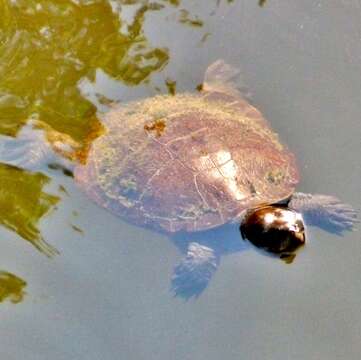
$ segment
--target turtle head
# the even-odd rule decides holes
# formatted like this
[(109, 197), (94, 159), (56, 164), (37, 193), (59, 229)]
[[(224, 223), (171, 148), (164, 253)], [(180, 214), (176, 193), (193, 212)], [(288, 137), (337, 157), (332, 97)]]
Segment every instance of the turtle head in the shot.
[(279, 257), (287, 263), (291, 263), (295, 256), (295, 251), (300, 247), (305, 244), (305, 230), (303, 220), (301, 214), (284, 206), (280, 205), (276, 206), (266, 206), (253, 209), (248, 211), (243, 218), (240, 228), (242, 237), (250, 241), (253, 245), (270, 253), (279, 255)]

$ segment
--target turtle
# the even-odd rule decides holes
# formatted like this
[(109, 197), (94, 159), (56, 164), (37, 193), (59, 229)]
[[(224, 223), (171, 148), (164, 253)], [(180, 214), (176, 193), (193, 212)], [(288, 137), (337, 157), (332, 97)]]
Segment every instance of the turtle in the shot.
[[(294, 259), (296, 250), (306, 243), (305, 225), (318, 226), (330, 232), (339, 234), (352, 229), (358, 215), (351, 205), (345, 204), (333, 196), (295, 192), (300, 178), (295, 156), (280, 140), (260, 111), (247, 98), (238, 87), (239, 70), (222, 60), (217, 60), (207, 68), (202, 88), (197, 92), (158, 95), (120, 105), (109, 111), (104, 117), (105, 134), (93, 141), (86, 162), (82, 164), (76, 163), (73, 167), (75, 181), (88, 197), (107, 210), (131, 223), (167, 233), (185, 255), (175, 268), (170, 285), (175, 295), (185, 298), (198, 297), (207, 286), (218, 265), (221, 254), (242, 250), (248, 242), (264, 252), (280, 258), (289, 263)], [(43, 139), (39, 142), (39, 127), (29, 126), (20, 137), (27, 144), (18, 148), (15, 158), (5, 144), (0, 152), (3, 160), (22, 167), (33, 168), (46, 161), (50, 163), (49, 146), (55, 154), (61, 154), (57, 161), (66, 161), (67, 155), (76, 145), (47, 129), (55, 140), (49, 145)]]

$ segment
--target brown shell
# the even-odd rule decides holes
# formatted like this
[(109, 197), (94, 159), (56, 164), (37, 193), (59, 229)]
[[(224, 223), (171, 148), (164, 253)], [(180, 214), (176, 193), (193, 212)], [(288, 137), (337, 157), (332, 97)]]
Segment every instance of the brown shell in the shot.
[(298, 181), (298, 174), (294, 156), (279, 140), (259, 111), (234, 91), (227, 92), (224, 88), (210, 88), (200, 94), (187, 94), (158, 96), (125, 105), (108, 113), (104, 122), (108, 133), (94, 141), (86, 165), (77, 167), (75, 171), (76, 180), (89, 196), (102, 206), (133, 223), (152, 226), (157, 229), (172, 232), (183, 230), (194, 231), (209, 229), (238, 218), (243, 210), (261, 205), (279, 202), (292, 194)]

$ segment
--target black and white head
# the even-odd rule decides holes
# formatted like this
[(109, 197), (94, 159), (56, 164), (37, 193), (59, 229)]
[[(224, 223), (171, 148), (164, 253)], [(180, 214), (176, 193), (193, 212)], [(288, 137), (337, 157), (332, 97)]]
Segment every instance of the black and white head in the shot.
[(243, 239), (246, 239), (258, 248), (264, 250), (269, 253), (276, 254), (288, 263), (292, 262), (295, 256), (295, 251), (305, 244), (305, 229), (303, 219), (301, 214), (285, 206), (279, 205), (270, 205), (261, 207), (247, 211), (241, 223), (240, 229)]

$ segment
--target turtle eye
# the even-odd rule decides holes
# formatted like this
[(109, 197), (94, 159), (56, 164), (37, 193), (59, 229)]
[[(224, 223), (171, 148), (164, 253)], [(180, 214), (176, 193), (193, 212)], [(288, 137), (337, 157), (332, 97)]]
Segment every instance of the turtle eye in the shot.
[(243, 239), (246, 239), (257, 247), (272, 253), (279, 254), (281, 259), (290, 258), (290, 254), (292, 253), (305, 243), (305, 232), (302, 217), (300, 214), (286, 207), (276, 206), (266, 206), (248, 211), (242, 221), (240, 228)]

